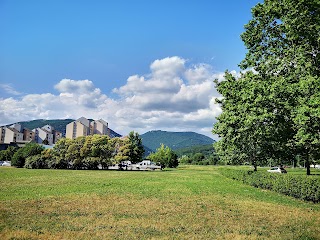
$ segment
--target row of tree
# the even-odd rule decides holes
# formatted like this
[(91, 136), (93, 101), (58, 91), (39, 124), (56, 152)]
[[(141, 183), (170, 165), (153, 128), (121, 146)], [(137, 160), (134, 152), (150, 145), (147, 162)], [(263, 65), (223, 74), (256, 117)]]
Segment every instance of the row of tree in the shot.
[(197, 153), (189, 155), (183, 155), (178, 159), (180, 164), (197, 165), (211, 165), (224, 164), (224, 163), (219, 161), (219, 157), (215, 154), (207, 155), (204, 154), (199, 152), (200, 153)]
[[(44, 149), (44, 147), (35, 143), (27, 143), (24, 147), (20, 148), (9, 147), (8, 149), (0, 152), (0, 159), (11, 161), (12, 166), (39, 169), (43, 168), (62, 169), (96, 169), (100, 168), (105, 169), (112, 165), (121, 163), (123, 161), (131, 161), (131, 163), (136, 163), (142, 161), (144, 153), (144, 148), (142, 144), (142, 141), (138, 133), (132, 132), (125, 138), (110, 138), (105, 135), (96, 135), (83, 137), (79, 137), (75, 139), (71, 139), (63, 138), (58, 141), (52, 149)], [(159, 163), (164, 167), (178, 167), (177, 156), (169, 147), (161, 146), (156, 153), (151, 154), (149, 157), (152, 161)]]
[(226, 71), (225, 80), (220, 82), (216, 81), (216, 87), (223, 98), (217, 101), (221, 106), (223, 113), (218, 117), (213, 129), (213, 134), (218, 134), (222, 139), (216, 143), (216, 149), (221, 159), (231, 163), (240, 163), (250, 161), (255, 167), (259, 164), (265, 164), (270, 161), (278, 164), (295, 161), (299, 157), (304, 161), (307, 168), (307, 174), (310, 175), (310, 161), (319, 159), (320, 151), (320, 0), (265, 0), (264, 3), (257, 4), (252, 10), (253, 17), (245, 27), (245, 31), (241, 36), (248, 50), (245, 58), (240, 65), (241, 69), (245, 70), (239, 78)]
[(175, 151), (178, 156), (179, 163), (183, 164), (198, 165), (210, 165), (225, 164), (219, 160), (219, 158), (214, 149), (213, 144), (209, 144), (207, 145), (201, 145), (193, 146), (186, 148), (179, 149), (175, 150)]
[[(45, 149), (41, 146), (34, 143), (30, 143), (19, 149), (13, 154), (11, 164), (16, 167), (37, 168), (71, 169), (98, 169), (99, 166), (104, 169), (111, 165), (125, 161), (130, 161), (134, 163), (142, 161), (144, 150), (141, 139), (138, 133), (130, 132), (129, 136), (124, 138), (110, 138), (105, 135), (96, 135), (83, 137), (79, 137), (75, 139), (71, 139), (63, 138), (58, 141), (52, 149)], [(32, 149), (32, 152), (31, 152), (27, 149)]]

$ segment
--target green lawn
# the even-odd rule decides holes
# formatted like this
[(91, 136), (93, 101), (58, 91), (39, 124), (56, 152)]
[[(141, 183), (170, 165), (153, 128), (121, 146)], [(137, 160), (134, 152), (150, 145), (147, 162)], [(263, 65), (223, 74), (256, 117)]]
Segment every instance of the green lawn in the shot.
[(0, 189), (0, 239), (320, 239), (320, 205), (301, 201), (272, 192), (254, 188), (226, 178), (219, 174), (218, 167), (192, 166), (185, 166), (172, 170), (149, 172), (123, 171), (83, 171), (61, 170), (33, 170), (0, 167), (1, 184)]

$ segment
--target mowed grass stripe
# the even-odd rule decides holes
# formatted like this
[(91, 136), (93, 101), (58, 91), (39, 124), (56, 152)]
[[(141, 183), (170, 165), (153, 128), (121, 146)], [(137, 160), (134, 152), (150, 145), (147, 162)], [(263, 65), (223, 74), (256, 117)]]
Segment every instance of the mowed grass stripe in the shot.
[(1, 168), (0, 172), (2, 179), (0, 199), (0, 239), (183, 239), (319, 239), (320, 233), (318, 228), (320, 221), (319, 204), (307, 203), (274, 193), (253, 188), (221, 176), (215, 167), (183, 167), (176, 170), (157, 172), (82, 171), (52, 170), (34, 170), (7, 168)]

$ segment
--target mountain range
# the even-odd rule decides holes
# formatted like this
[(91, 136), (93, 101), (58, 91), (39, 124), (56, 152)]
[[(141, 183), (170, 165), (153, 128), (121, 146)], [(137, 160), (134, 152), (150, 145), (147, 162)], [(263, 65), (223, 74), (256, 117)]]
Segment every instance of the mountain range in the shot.
[(214, 140), (204, 135), (193, 132), (172, 132), (157, 130), (153, 130), (155, 131), (150, 131), (141, 135), (140, 135), (142, 139), (143, 145), (147, 147), (153, 151), (160, 147), (160, 144), (164, 144), (164, 145), (169, 147), (174, 150), (184, 148), (195, 146), (213, 144)]
[[(145, 146), (146, 154), (153, 152), (163, 144), (169, 147), (174, 150), (183, 148), (187, 148), (195, 146), (200, 146), (204, 145), (213, 144), (214, 140), (204, 135), (193, 132), (172, 132), (157, 130), (153, 130), (140, 135), (142, 139), (143, 145)], [(55, 128), (56, 130), (65, 134), (66, 130), (66, 125), (75, 120), (73, 119), (60, 119), (52, 120), (39, 119), (35, 120), (19, 122), (23, 128), (33, 129), (38, 127), (42, 127), (48, 124)], [(121, 137), (122, 135), (110, 129), (110, 133), (111, 137)]]

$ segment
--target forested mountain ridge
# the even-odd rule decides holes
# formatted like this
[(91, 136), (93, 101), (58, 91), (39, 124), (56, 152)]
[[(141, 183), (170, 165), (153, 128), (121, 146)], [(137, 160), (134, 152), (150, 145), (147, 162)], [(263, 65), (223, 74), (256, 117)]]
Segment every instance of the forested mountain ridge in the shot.
[(163, 144), (174, 150), (177, 149), (191, 147), (191, 146), (204, 145), (213, 144), (214, 140), (204, 135), (193, 132), (170, 132), (158, 130), (153, 130), (155, 131), (150, 131), (141, 135), (143, 145), (149, 148), (154, 151), (161, 146), (159, 144)]

